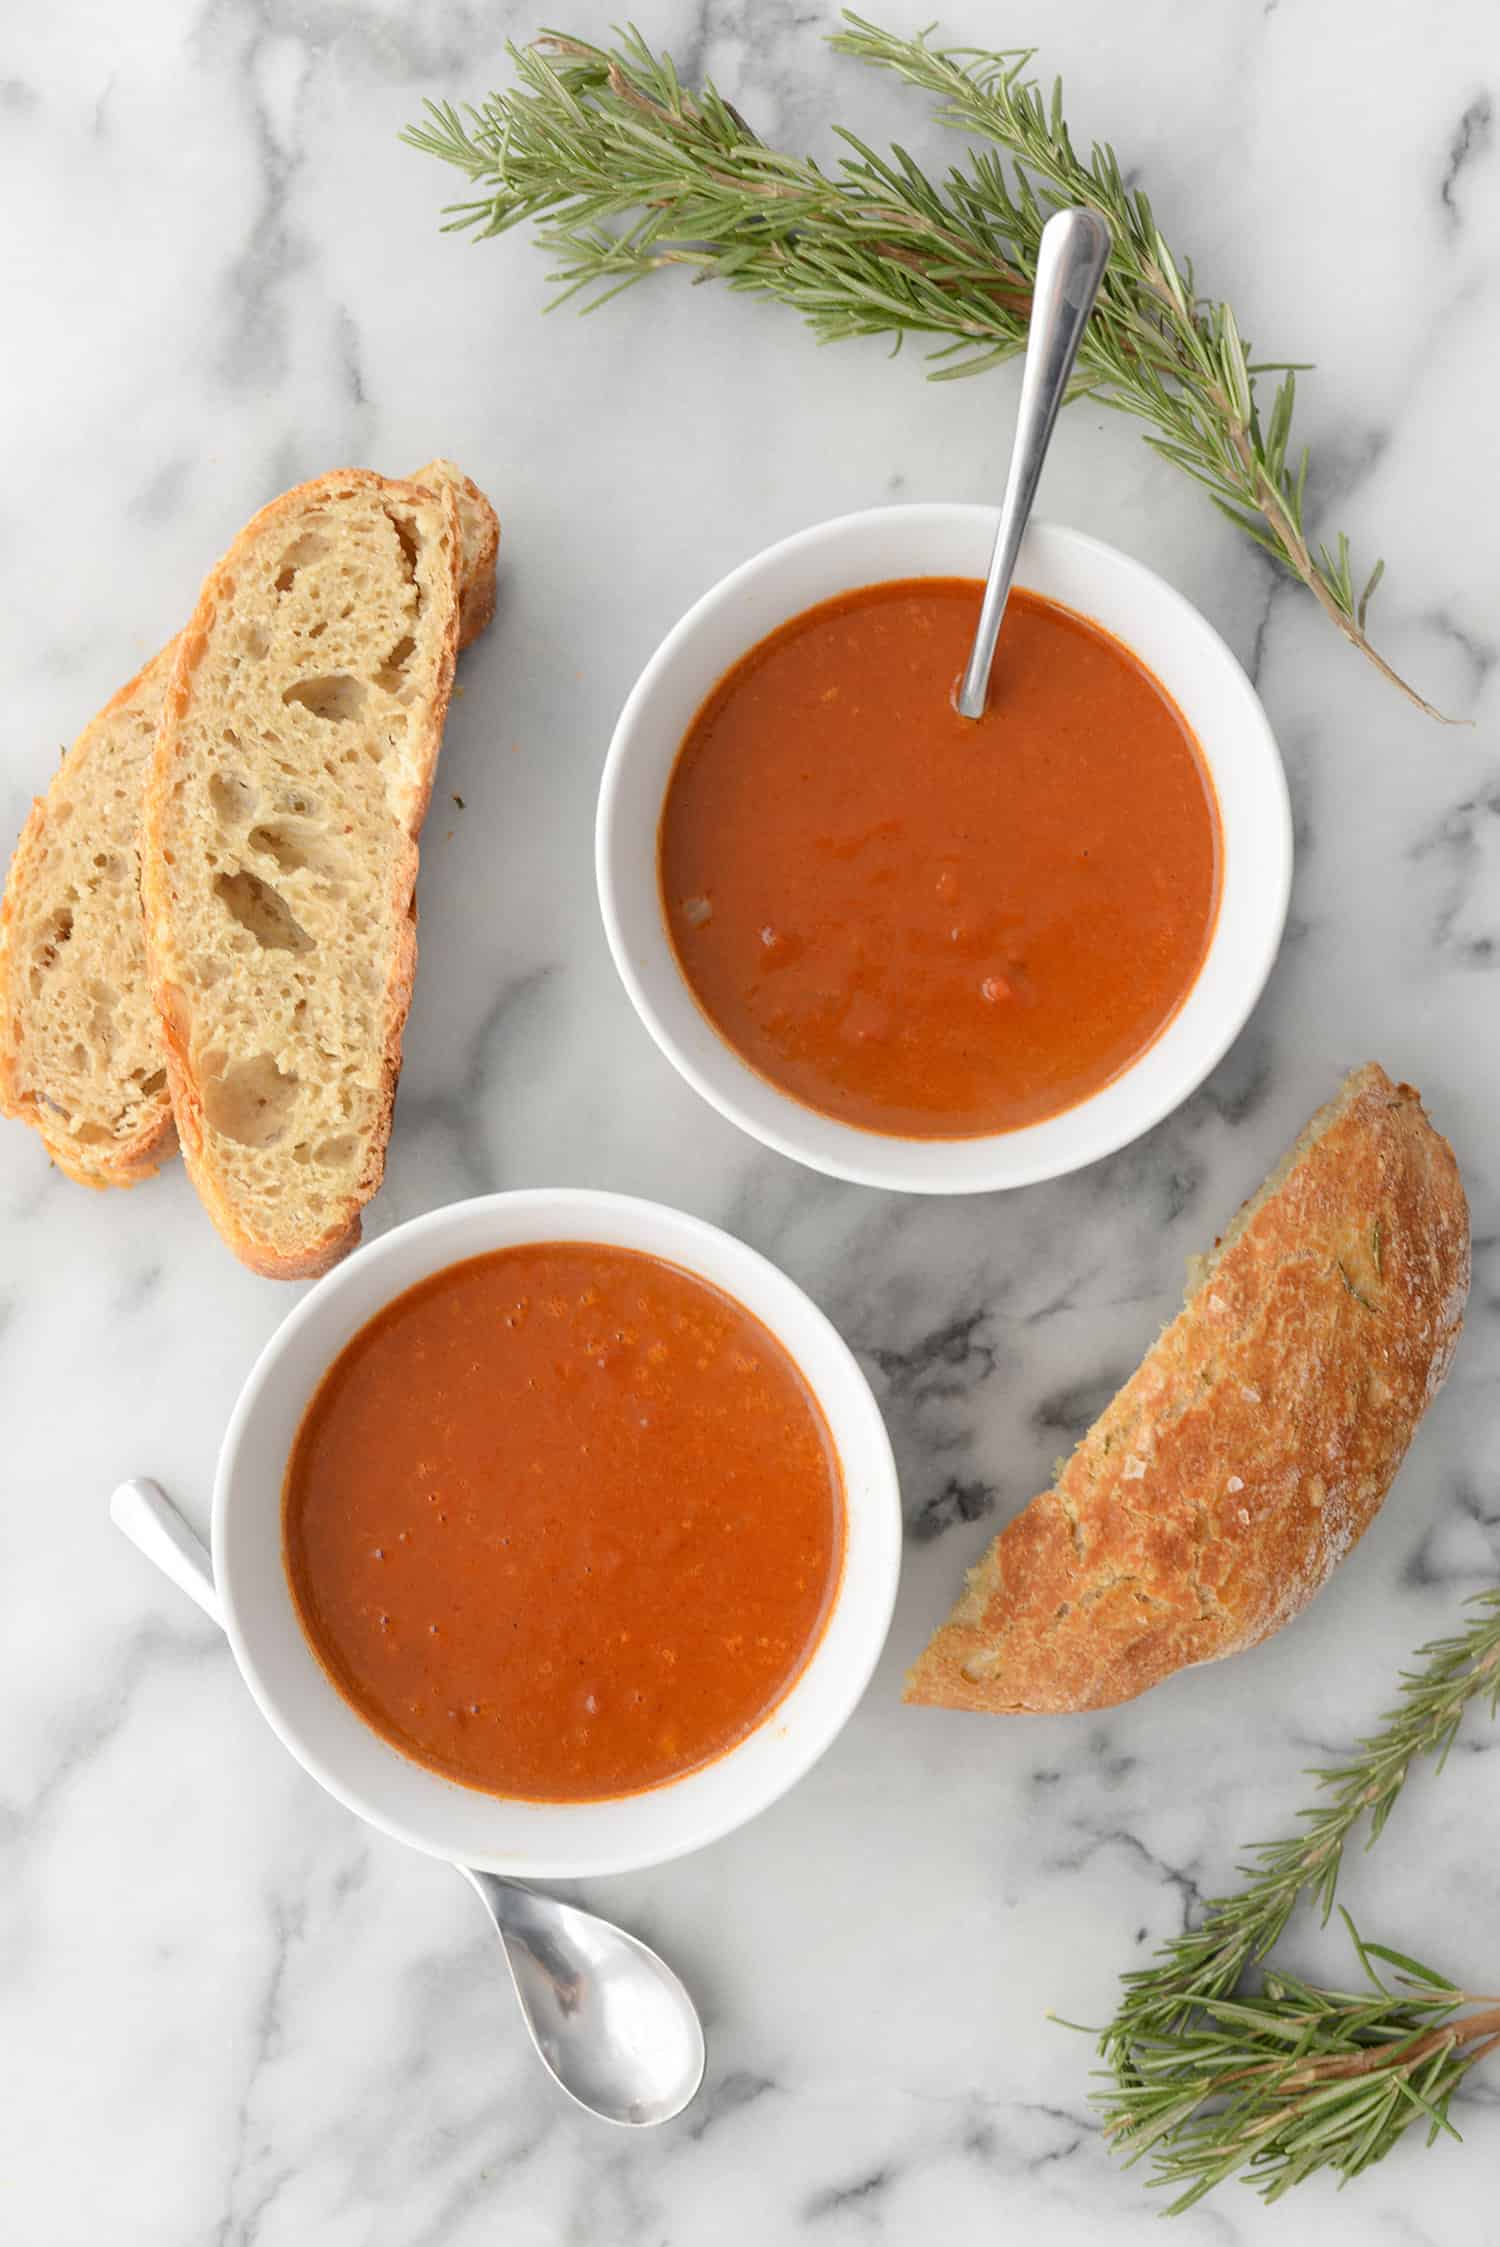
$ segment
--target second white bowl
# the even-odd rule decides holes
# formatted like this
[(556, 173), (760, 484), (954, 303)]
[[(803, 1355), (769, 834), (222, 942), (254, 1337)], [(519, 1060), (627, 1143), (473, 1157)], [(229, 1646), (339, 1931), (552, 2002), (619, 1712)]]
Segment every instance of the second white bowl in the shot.
[(682, 975), (664, 921), (658, 888), (657, 839), (663, 801), (682, 739), (712, 687), (750, 648), (796, 614), (841, 593), (884, 580), (929, 576), (985, 576), (995, 533), (995, 510), (971, 505), (921, 502), (845, 516), (794, 535), (746, 562), (703, 596), (670, 632), (639, 677), (616, 726), (602, 780), (596, 831), (596, 873), (606, 932), (619, 973), (643, 1023), (685, 1079), (722, 1113), (765, 1144), (824, 1173), (895, 1190), (962, 1193), (1031, 1184), (1098, 1160), (1143, 1133), (1183, 1101), (1218, 1062), (1247, 1019), (1270, 973), (1284, 925), (1292, 867), (1291, 822), (1284, 775), (1267, 717), (1247, 677), (1219, 635), (1181, 595), (1132, 558), (1074, 530), (1033, 522), (1022, 550), (1016, 582), (1095, 621), (1130, 648), (1172, 696), (1197, 740), (1217, 793), (1224, 840), (1220, 908), (1208, 955), (1183, 1005), (1155, 1041), (1120, 1076), (1077, 1106), (1013, 1132), (959, 1140), (912, 1140), (863, 1130), (806, 1107), (757, 1074), (707, 1021)]
[[(850, 1717), (874, 1669), (890, 1622), (900, 1566), (901, 1520), (896, 1469), (880, 1412), (855, 1359), (825, 1316), (785, 1274), (730, 1235), (666, 1206), (606, 1193), (540, 1188), (448, 1205), (397, 1227), (335, 1268), (294, 1308), (265, 1348), (242, 1390), (223, 1442), (214, 1497), (213, 1557), (224, 1622), (237, 1663), (264, 1715), (292, 1753), (340, 1801), (382, 1830), (433, 1854), (505, 1874), (578, 1878), (658, 1863), (714, 1840), (769, 1805), (811, 1767)], [(598, 1801), (537, 1803), (465, 1788), (406, 1756), (365, 1723), (325, 1675), (298, 1621), (282, 1557), (282, 1484), (297, 1428), (326, 1370), (351, 1338), (398, 1295), (449, 1264), (519, 1244), (550, 1239), (597, 1242), (663, 1257), (723, 1289), (766, 1325), (794, 1358), (824, 1413), (840, 1462), (846, 1503), (842, 1574), (822, 1634), (788, 1694), (750, 1734), (703, 1768), (641, 1793)]]

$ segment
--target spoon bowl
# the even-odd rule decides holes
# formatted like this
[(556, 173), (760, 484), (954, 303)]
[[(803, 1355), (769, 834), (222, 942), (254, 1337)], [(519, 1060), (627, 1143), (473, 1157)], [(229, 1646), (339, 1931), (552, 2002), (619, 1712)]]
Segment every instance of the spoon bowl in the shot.
[(660, 2125), (684, 2111), (702, 2084), (707, 2051), (699, 2017), (682, 1982), (657, 1954), (628, 1933), (580, 1908), (482, 1870), (459, 1867), (479, 1895), (500, 1936), (527, 2029), (541, 2059), (564, 2091), (578, 2104), (602, 2120), (625, 2126)]

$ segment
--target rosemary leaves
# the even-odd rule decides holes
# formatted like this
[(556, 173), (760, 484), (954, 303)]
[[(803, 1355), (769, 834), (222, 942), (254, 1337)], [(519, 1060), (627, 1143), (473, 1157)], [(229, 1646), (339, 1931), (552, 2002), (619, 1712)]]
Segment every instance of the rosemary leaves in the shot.
[[(1308, 454), (1291, 450), (1296, 368), (1288, 362), (1252, 362), (1230, 306), (1197, 295), (1191, 264), (1172, 255), (1143, 192), (1127, 186), (1112, 148), (1096, 144), (1083, 159), (1069, 139), (1059, 83), (1048, 93), (1026, 75), (1033, 51), (945, 50), (847, 15), (833, 46), (938, 98), (940, 121), (988, 143), (933, 180), (899, 146), (884, 157), (845, 130), (846, 153), (833, 171), (766, 146), (710, 83), (693, 93), (633, 29), (609, 49), (557, 32), (509, 52), (518, 84), (473, 108), (434, 103), (405, 141), (463, 171), (474, 192), (448, 211), (448, 225), (491, 235), (534, 220), (562, 300), (581, 295), (588, 310), (665, 266), (682, 266), (797, 309), (820, 339), (915, 334), (932, 339), (940, 379), (979, 372), (1022, 348), (1040, 231), (1054, 208), (1083, 203), (1102, 214), (1113, 234), (1112, 263), (1080, 354), (1077, 388), (1142, 420), (1150, 445), (1201, 483), (1231, 520), (1307, 587), (1342, 634), (1420, 709), (1441, 717), (1379, 654), (1366, 634), (1366, 610), (1384, 564), (1358, 582), (1346, 537), (1314, 546), (1303, 524)], [(1280, 376), (1263, 413), (1256, 378)]]
[(1369, 1843), (1380, 1837), (1414, 1760), (1432, 1755), (1441, 1767), (1471, 1701), (1500, 1713), (1500, 1594), (1499, 1589), (1480, 1596), (1464, 1629), (1418, 1651), (1423, 1668), (1403, 1674), (1397, 1703), (1346, 1765), (1316, 1772), (1321, 1799), (1302, 1813), (1299, 1832), (1250, 1851), (1257, 1864), (1238, 1893), (1209, 1903), (1200, 1924), (1161, 1946), (1152, 1965), (1125, 1975), (1120, 2010), (1099, 2041), (1105, 2084), (1094, 2096), (1107, 2136), (1128, 2161), (1149, 2159), (1153, 2182), (1176, 2192), (1168, 2212), (1180, 2212), (1226, 2178), (1242, 2174), (1273, 2201), (1315, 2171), (1330, 2167), (1349, 2178), (1378, 2159), (1414, 2124), (1454, 2135), (1448, 2101), (1468, 2070), (1500, 2044), (1500, 1996), (1472, 1997), (1415, 1959), (1350, 1932), (1369, 1989), (1355, 1993), (1322, 1989), (1266, 1962), (1301, 1896), (1331, 1914), (1344, 1848), (1361, 1820), (1369, 1819)]

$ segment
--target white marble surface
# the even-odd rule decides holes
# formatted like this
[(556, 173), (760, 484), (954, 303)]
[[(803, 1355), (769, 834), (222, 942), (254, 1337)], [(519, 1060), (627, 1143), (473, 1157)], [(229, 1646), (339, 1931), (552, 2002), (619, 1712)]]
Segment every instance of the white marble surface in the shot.
[[(1319, 362), (1302, 395), (1320, 510), (1392, 565), (1377, 611), (1388, 652), (1474, 729), (1442, 733), (1405, 708), (1119, 419), (1075, 410), (1048, 469), (1046, 509), (1145, 557), (1196, 600), (1254, 668), (1287, 756), (1301, 844), (1291, 933), (1263, 1007), (1204, 1093), (1139, 1147), (1060, 1186), (948, 1207), (831, 1185), (755, 1149), (681, 1087), (636, 1024), (609, 968), (591, 894), (591, 804), (613, 713), (660, 631), (723, 568), (792, 526), (892, 494), (991, 497), (1009, 433), (1014, 374), (936, 391), (874, 346), (816, 352), (786, 313), (664, 280), (587, 323), (541, 318), (543, 267), (522, 239), (476, 247), (437, 236), (443, 177), (394, 141), (424, 93), (479, 93), (533, 16), (473, 0), (63, 0), (8, 15), (0, 67), (0, 386), (8, 461), (0, 503), (0, 827), (11, 836), (64, 740), (185, 615), (201, 572), (252, 508), (294, 478), (353, 460), (400, 468), (447, 450), (494, 493), (507, 525), (500, 617), (466, 666), (424, 857), (422, 963), (380, 1227), (463, 1192), (579, 1180), (668, 1197), (739, 1231), (802, 1279), (860, 1349), (892, 1422), (912, 1530), (889, 1655), (848, 1734), (804, 1787), (750, 1829), (681, 1865), (598, 1887), (596, 1899), (668, 1948), (703, 1999), (713, 2050), (707, 2094), (681, 2124), (626, 2140), (567, 2111), (530, 2060), (474, 1903), (448, 1873), (362, 1830), (304, 1779), (265, 1731), (209, 1626), (111, 1534), (103, 1501), (125, 1471), (157, 1473), (201, 1524), (218, 1436), (250, 1357), (294, 1298), (233, 1265), (176, 1170), (132, 1194), (93, 1198), (65, 1182), (18, 1127), (0, 1138), (0, 1364), (7, 1454), (0, 1565), (0, 2233), (20, 2247), (476, 2247), (697, 2247), (974, 2238), (1145, 2239), (1154, 2205), (1106, 2156), (1086, 2109), (1090, 2049), (1045, 2016), (1105, 2017), (1118, 1974), (1304, 1797), (1300, 1769), (1374, 1717), (1400, 1660), (1500, 1566), (1495, 1424), (1500, 778), (1496, 739), (1497, 50), (1486, 0), (1411, 15), (1354, 0), (947, 7), (954, 34), (1042, 38), (1080, 133), (1107, 131), (1260, 345)], [(1372, 1054), (1419, 1082), (1467, 1168), (1479, 1245), (1470, 1329), (1452, 1381), (1377, 1527), (1309, 1614), (1269, 1647), (1100, 1718), (1003, 1724), (901, 1708), (898, 1677), (992, 1528), (1026, 1499), (1171, 1306), (1182, 1268), (1348, 1063)], [(1423, 1778), (1345, 1892), (1371, 1929), (1490, 1989), (1500, 1968), (1500, 1762), (1480, 1725), (1439, 1784)], [(1463, 2146), (1408, 2147), (1342, 2197), (1319, 2182), (1272, 2216), (1234, 2185), (1176, 2228), (1184, 2243), (1495, 2241), (1500, 2066), (1462, 2103)], [(829, 6), (644, 0), (642, 21), (774, 133), (824, 144), (832, 109), (931, 150), (921, 108), (821, 49)], [(563, 19), (600, 32), (609, 11), (583, 0)], [(1299, 1922), (1304, 1961), (1338, 1954)]]

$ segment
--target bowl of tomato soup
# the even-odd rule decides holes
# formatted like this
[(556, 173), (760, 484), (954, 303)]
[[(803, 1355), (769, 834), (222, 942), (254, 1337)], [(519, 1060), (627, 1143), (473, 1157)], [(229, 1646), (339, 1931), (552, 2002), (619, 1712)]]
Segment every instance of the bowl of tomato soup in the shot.
[(370, 1822), (432, 1853), (505, 1872), (579, 1876), (666, 1860), (730, 1830), (784, 1792), (828, 1746), (855, 1706), (885, 1641), (899, 1569), (901, 1509), (890, 1445), (867, 1382), (832, 1326), (793, 1282), (741, 1243), (677, 1211), (619, 1196), (562, 1190), (506, 1194), (456, 1205), (395, 1229), (326, 1276), (284, 1323), (250, 1376), (225, 1440), (214, 1497), (214, 1559), (232, 1648), (264, 1714), (310, 1773)]
[(1036, 523), (1024, 543), (983, 721), (960, 718), (952, 694), (971, 645), (996, 519), (985, 507), (916, 505), (873, 510), (801, 532), (736, 570), (689, 610), (648, 664), (619, 718), (601, 786), (595, 851), (603, 917), (617, 967), (643, 1022), (684, 1076), (721, 1111), (767, 1144), (830, 1174), (904, 1190), (956, 1193), (1029, 1183), (1101, 1158), (1153, 1125), (1201, 1082), (1247, 1019), (1275, 959), (1289, 896), (1292, 833), (1284, 778), (1271, 730), (1250, 682), (1212, 628), (1181, 596), (1131, 558), (1073, 531)]

